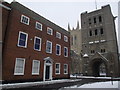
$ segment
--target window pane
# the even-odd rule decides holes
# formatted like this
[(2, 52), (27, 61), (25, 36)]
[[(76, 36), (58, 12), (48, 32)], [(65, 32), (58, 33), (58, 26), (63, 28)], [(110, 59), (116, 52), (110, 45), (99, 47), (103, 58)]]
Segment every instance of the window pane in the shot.
[(36, 43), (40, 44), (40, 39), (36, 38)]
[(26, 34), (20, 33), (20, 39), (21, 39), (25, 40), (26, 38)]

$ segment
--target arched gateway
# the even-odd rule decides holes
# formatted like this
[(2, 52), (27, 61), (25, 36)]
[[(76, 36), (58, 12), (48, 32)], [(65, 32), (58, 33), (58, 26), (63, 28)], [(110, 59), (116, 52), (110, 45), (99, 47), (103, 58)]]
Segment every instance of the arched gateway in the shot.
[(101, 58), (96, 58), (92, 60), (91, 60), (89, 64), (89, 66), (91, 70), (91, 72), (90, 72), (92, 76), (107, 76), (108, 75), (107, 71), (108, 73), (108, 67), (107, 69), (108, 65), (108, 61), (105, 60)]

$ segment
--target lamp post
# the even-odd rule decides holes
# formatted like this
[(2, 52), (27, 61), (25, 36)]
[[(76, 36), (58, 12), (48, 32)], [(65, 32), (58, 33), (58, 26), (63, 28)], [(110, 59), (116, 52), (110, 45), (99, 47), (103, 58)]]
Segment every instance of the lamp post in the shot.
[(110, 71), (111, 75), (111, 82), (113, 86), (113, 71)]

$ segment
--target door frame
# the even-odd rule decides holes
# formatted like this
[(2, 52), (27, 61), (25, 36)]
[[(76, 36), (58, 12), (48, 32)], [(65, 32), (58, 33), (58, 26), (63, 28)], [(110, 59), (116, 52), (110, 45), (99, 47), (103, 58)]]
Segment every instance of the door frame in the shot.
[(50, 66), (50, 71), (49, 76), (50, 74), (49, 79), (50, 80), (52, 80), (52, 69), (53, 65), (52, 67), (52, 61), (51, 60), (53, 59), (47, 59), (49, 58), (46, 59), (45, 57), (44, 62), (44, 68), (43, 77), (43, 81), (47, 80), (45, 79), (46, 73), (46, 66)]

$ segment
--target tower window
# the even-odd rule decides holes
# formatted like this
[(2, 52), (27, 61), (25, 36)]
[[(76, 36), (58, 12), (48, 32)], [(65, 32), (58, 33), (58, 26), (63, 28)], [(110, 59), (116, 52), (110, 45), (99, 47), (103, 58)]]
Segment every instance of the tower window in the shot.
[(100, 31), (101, 34), (103, 34), (103, 28), (101, 28)]
[(91, 37), (92, 35), (92, 31), (90, 29), (89, 34)]
[(96, 28), (95, 33), (95, 35), (98, 35), (98, 32)]
[(96, 23), (96, 17), (94, 17), (94, 23)]
[(89, 17), (89, 25), (91, 25), (91, 19)]
[(102, 18), (103, 17), (99, 16), (99, 22), (102, 22)]

